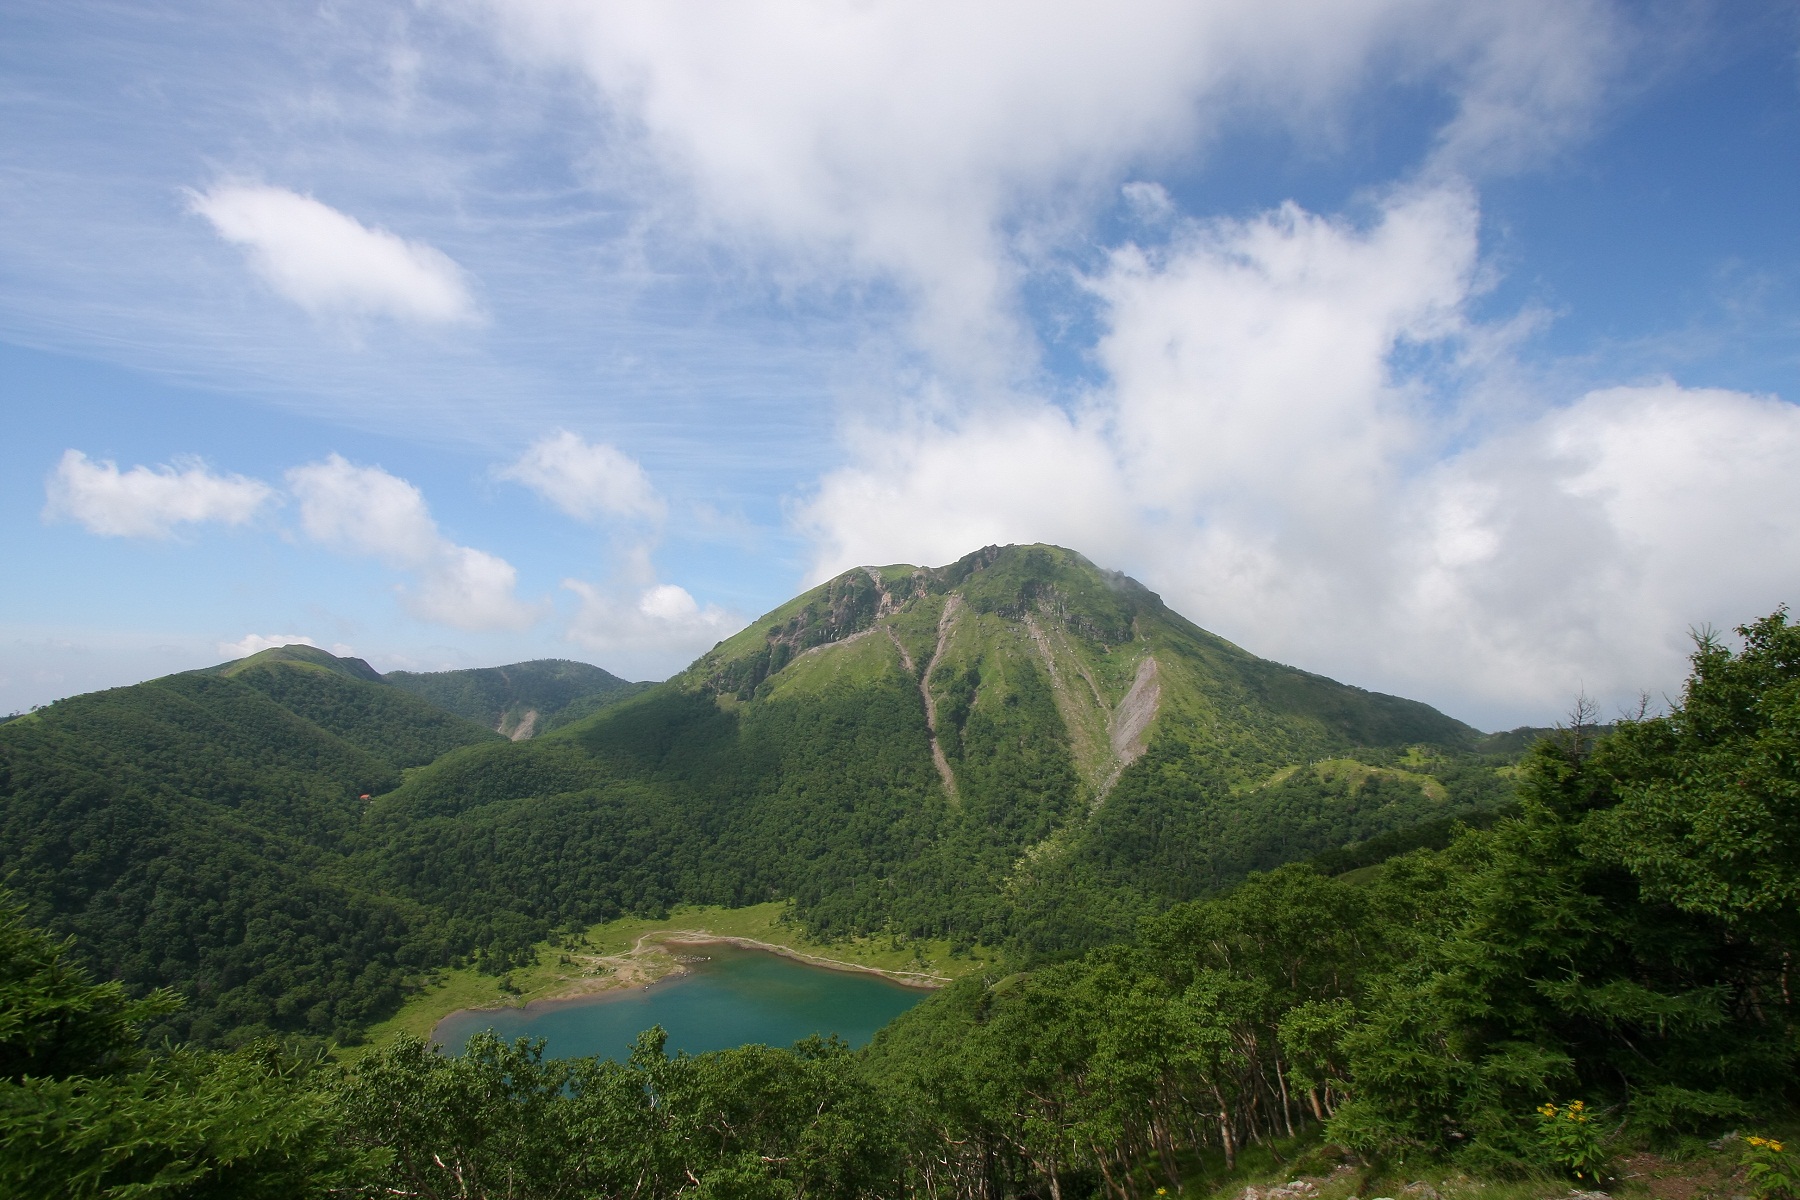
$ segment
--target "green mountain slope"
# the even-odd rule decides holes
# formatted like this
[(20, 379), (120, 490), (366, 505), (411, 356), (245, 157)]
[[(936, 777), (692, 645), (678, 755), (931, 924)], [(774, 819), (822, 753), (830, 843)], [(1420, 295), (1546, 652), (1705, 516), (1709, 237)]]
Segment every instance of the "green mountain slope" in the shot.
[(399, 768), (422, 765), (457, 747), (491, 739), (474, 723), (427, 700), (389, 685), (360, 659), (340, 659), (310, 647), (292, 646), (274, 649), (213, 669), (216, 673), (259, 691), (296, 715)]
[[(1205, 1200), (1404, 1194), (1497, 1200), (1561, 1193), (1583, 1198), (1718, 1195), (1726, 1184), (1789, 1200), (1799, 1011), (1791, 985), (1800, 857), (1800, 632), (1784, 609), (1738, 629), (1742, 651), (1699, 636), (1682, 696), (1665, 715), (1622, 720), (1610, 733), (1580, 719), (1529, 744), (1515, 800), (1458, 829), (1438, 819), (1261, 874), (1216, 897), (1172, 905), (1090, 954), (969, 971), (889, 1024), (860, 1052), (835, 1039), (671, 1055), (660, 1028), (640, 1035), (626, 1061), (546, 1059), (544, 1042), (479, 1034), (455, 1057), (405, 1034), (339, 1070), (263, 1043), (234, 1054), (142, 1052), (138, 1028), (162, 1003), (132, 1004), (121, 987), (91, 982), (62, 946), (25, 925), (0, 889), (0, 1175), (28, 1197), (163, 1194), (222, 1196), (814, 1197), (1009, 1200), (1180, 1195)], [(604, 731), (511, 755), (517, 783), (550, 788), (606, 770), (658, 771), (666, 800), (681, 799), (680, 746), (716, 755), (697, 782), (745, 753), (747, 735), (785, 685), (731, 705), (700, 689), (662, 689)], [(1453, 755), (1422, 744), (1287, 766), (1246, 790), (1302, 803), (1408, 789), (1443, 803), (1533, 736), (1519, 729)], [(521, 810), (485, 791), (470, 806), (439, 790), (388, 821)], [(864, 693), (888, 678), (877, 655), (859, 648), (820, 675)], [(489, 746), (454, 753), (465, 782), (509, 757)], [(808, 730), (771, 724), (753, 739), (787, 755)], [(826, 706), (822, 722), (855, 741), (855, 714)], [(590, 808), (624, 797), (599, 774)], [(608, 949), (651, 923), (601, 933)], [(574, 792), (540, 811), (587, 804)], [(772, 904), (735, 914), (762, 924)], [(955, 777), (944, 797), (975, 789)]]
[[(0, 727), (0, 865), (38, 922), (74, 936), (92, 966), (137, 988), (173, 984), (190, 997), (183, 1030), (206, 1041), (263, 1029), (342, 1034), (394, 1004), (409, 980), (453, 960), (501, 973), (554, 930), (687, 902), (735, 905), (783, 898), (821, 935), (884, 930), (1053, 956), (1118, 938), (1149, 912), (1224, 888), (1251, 871), (1507, 802), (1509, 753), (1432, 708), (1259, 659), (1181, 618), (1144, 587), (1054, 546), (990, 547), (942, 568), (896, 566), (851, 570), (769, 613), (665, 683), (638, 690), (560, 662), (381, 680), (361, 662), (287, 646), (218, 668), (69, 700)], [(533, 704), (550, 730), (517, 742), (491, 730)]]
[(207, 1040), (261, 1028), (346, 1031), (399, 999), (404, 946), (428, 923), (414, 905), (368, 894), (341, 866), (341, 852), (364, 820), (365, 796), (398, 786), (403, 769), (499, 736), (365, 677), (356, 667), (273, 651), (231, 665), (63, 700), (0, 728), (0, 869), (43, 924), (75, 938), (90, 961), (136, 988), (176, 985), (191, 1001), (170, 1031)]
[(649, 684), (631, 683), (597, 667), (569, 660), (545, 659), (498, 667), (423, 673), (396, 671), (380, 677), (386, 682), (446, 710), (520, 741), (586, 716), (648, 688)]
[(479, 747), (446, 757), (370, 807), (380, 834), (357, 861), (372, 879), (428, 903), (588, 920), (614, 906), (791, 898), (805, 921), (825, 934), (891, 926), (911, 933), (1053, 951), (1111, 937), (1160, 904), (1214, 892), (1255, 869), (1505, 800), (1510, 788), (1476, 749), (1480, 733), (1425, 706), (1259, 659), (1174, 614), (1151, 592), (1066, 550), (1041, 546), (985, 549), (945, 568), (888, 567), (852, 570), (769, 613), (667, 683), (522, 747)]

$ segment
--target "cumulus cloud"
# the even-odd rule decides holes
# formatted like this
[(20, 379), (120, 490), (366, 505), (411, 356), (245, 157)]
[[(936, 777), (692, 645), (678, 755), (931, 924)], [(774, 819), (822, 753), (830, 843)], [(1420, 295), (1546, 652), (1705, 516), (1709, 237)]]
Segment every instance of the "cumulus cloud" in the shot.
[(1285, 123), (1304, 138), (1334, 127), (1336, 104), (1359, 89), (1400, 78), (1440, 88), (1450, 102), (1437, 159), (1443, 169), (1470, 171), (1553, 151), (1586, 125), (1617, 51), (1612, 7), (1601, 0), (1285, 0), (1128, 0), (1106, 5), (1014, 1), (971, 7), (942, 0), (898, 4), (672, 3), (646, 0), (600, 5), (574, 0), (492, 3), (507, 45), (531, 60), (583, 70), (615, 117), (605, 128), (636, 131), (667, 176), (688, 182), (703, 229), (749, 235), (795, 253), (785, 269), (894, 280), (916, 305), (918, 336), (945, 361), (982, 359), (1000, 345), (1026, 343), (1010, 314), (1015, 286), (1037, 247), (1055, 244), (1071, 213), (1110, 203), (1129, 166), (1202, 145), (1227, 122), (1251, 114)]
[(476, 320), (477, 310), (458, 265), (435, 247), (368, 226), (312, 197), (268, 185), (222, 184), (190, 196), (192, 210), (207, 219), (221, 238), (244, 249), (253, 269), (274, 291), (315, 315), (384, 316), (425, 324), (454, 324)]
[(92, 461), (81, 450), (67, 449), (47, 480), (45, 518), (74, 520), (91, 532), (107, 536), (160, 538), (169, 536), (178, 525), (212, 522), (238, 526), (249, 522), (273, 496), (272, 488), (260, 481), (235, 474), (216, 474), (196, 459), (152, 468), (140, 465), (122, 473), (113, 461)]
[(660, 678), (680, 668), (719, 641), (745, 626), (744, 618), (711, 603), (702, 607), (687, 590), (670, 582), (643, 587), (606, 587), (570, 578), (563, 585), (580, 599), (578, 612), (568, 632), (571, 639), (605, 660), (610, 669), (630, 677)]
[(1672, 684), (1692, 625), (1732, 626), (1800, 597), (1800, 530), (1789, 516), (1800, 502), (1800, 407), (1777, 399), (1663, 383), (1593, 391), (1449, 459), (1417, 482), (1394, 595), (1395, 625), (1422, 627), (1443, 656), (1438, 671), (1480, 671), (1519, 697), (1590, 690), (1621, 700), (1639, 688), (1654, 692)]
[(1388, 355), (1399, 344), (1437, 341), (1458, 332), (1476, 258), (1476, 207), (1466, 190), (1450, 188), (1394, 196), (1371, 228), (1363, 230), (1286, 206), (1252, 220), (1195, 225), (1156, 255), (1126, 246), (1091, 286), (1103, 303), (1108, 325), (1096, 351), (1112, 380), (1113, 431), (1141, 499), (1189, 515), (1197, 505), (1298, 503), (1322, 516), (1357, 508), (1414, 435), (1409, 394), (1389, 377)]
[(441, 533), (417, 487), (377, 467), (356, 466), (335, 453), (323, 461), (291, 469), (285, 478), (300, 503), (302, 528), (310, 538), (338, 550), (368, 556), (413, 575), (416, 584), (402, 590), (406, 604), (419, 618), (467, 630), (521, 629), (537, 621), (543, 607), (522, 602), (516, 597), (517, 571), (509, 562), (486, 552), (454, 543)]
[(870, 546), (913, 524), (911, 555), (947, 561), (985, 540), (1015, 540), (1034, 528), (1063, 530), (1086, 546), (1113, 540), (1141, 514), (1198, 526), (1231, 509), (1239, 520), (1294, 537), (1305, 531), (1281, 515), (1305, 513), (1332, 524), (1359, 519), (1418, 438), (1412, 394), (1389, 377), (1387, 355), (1402, 339), (1438, 337), (1455, 330), (1475, 258), (1473, 199), (1460, 188), (1394, 196), (1377, 223), (1364, 230), (1287, 206), (1253, 220), (1191, 224), (1164, 250), (1152, 253), (1127, 245), (1090, 284), (1108, 318), (1096, 355), (1112, 381), (1073, 416), (1052, 405), (1023, 405), (910, 428), (860, 428), (850, 435), (857, 462), (830, 475), (799, 517), (820, 546), (819, 568), (879, 559)]
[[(1090, 284), (1103, 307), (1097, 358), (1107, 379), (1073, 414), (1046, 402), (851, 433), (851, 464), (828, 474), (796, 517), (817, 548), (815, 577), (861, 562), (945, 562), (986, 541), (1055, 540), (1137, 573), (1186, 614), (1257, 652), (1432, 701), (1489, 726), (1553, 719), (1578, 691), (1616, 703), (1677, 682), (1690, 624), (1732, 625), (1800, 595), (1800, 408), (1777, 399), (1661, 383), (1487, 404), (1506, 373), (1475, 352), (1489, 332), (1471, 325), (1466, 308), (1478, 285), (1475, 201), (1462, 186), (1398, 192), (1363, 226), (1284, 207), (1251, 220), (1189, 224), (1161, 251), (1122, 247)], [(1431, 373), (1401, 369), (1416, 358), (1438, 363)]]
[(497, 471), (498, 477), (521, 483), (570, 516), (584, 521), (604, 516), (629, 519), (660, 520), (667, 508), (638, 462), (606, 443), (589, 443), (577, 434), (564, 430), (537, 440), (517, 461)]

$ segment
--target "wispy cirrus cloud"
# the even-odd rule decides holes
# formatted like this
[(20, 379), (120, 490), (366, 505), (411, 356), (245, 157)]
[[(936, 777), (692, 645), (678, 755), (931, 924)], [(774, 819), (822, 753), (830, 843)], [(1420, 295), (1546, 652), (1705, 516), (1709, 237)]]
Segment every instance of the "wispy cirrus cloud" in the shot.
[(221, 238), (243, 249), (253, 270), (278, 294), (316, 315), (382, 316), (426, 324), (461, 324), (476, 320), (479, 314), (461, 268), (445, 254), (424, 242), (404, 239), (384, 229), (370, 227), (313, 197), (274, 186), (224, 183), (203, 192), (190, 192), (191, 209), (208, 220)]
[(1005, 2), (974, 12), (949, 0), (795, 8), (782, 2), (683, 5), (637, 0), (599, 6), (574, 0), (490, 4), (503, 46), (524, 60), (582, 71), (608, 110), (594, 132), (613, 162), (633, 165), (645, 183), (686, 188), (690, 229), (761, 256), (783, 277), (840, 285), (848, 279), (883, 279), (906, 297), (912, 337), (946, 369), (1003, 370), (1035, 349), (1017, 314), (1019, 285), (1083, 240), (1134, 162), (1202, 160), (1207, 143), (1235, 120), (1267, 121), (1303, 141), (1329, 141), (1346, 104), (1383, 74), (1429, 80), (1446, 116), (1433, 157), (1438, 169), (1477, 174), (1532, 163), (1585, 131), (1621, 56), (1620, 16), (1603, 0), (1458, 3), (1453, 0), (1126, 0), (1112, 4)]
[(359, 466), (334, 453), (322, 461), (291, 469), (285, 479), (299, 501), (302, 528), (310, 538), (328, 547), (373, 558), (413, 576), (415, 585), (402, 589), (403, 602), (419, 618), (465, 630), (522, 629), (535, 623), (545, 613), (544, 605), (525, 603), (516, 596), (517, 570), (503, 558), (447, 539), (437, 526), (418, 487), (376, 466)]
[(122, 472), (114, 461), (94, 461), (81, 451), (71, 448), (65, 452), (47, 480), (45, 518), (74, 520), (92, 533), (116, 537), (167, 538), (180, 526), (213, 523), (242, 526), (252, 520), (275, 495), (266, 483), (240, 475), (216, 473), (196, 459), (153, 468), (141, 465)]

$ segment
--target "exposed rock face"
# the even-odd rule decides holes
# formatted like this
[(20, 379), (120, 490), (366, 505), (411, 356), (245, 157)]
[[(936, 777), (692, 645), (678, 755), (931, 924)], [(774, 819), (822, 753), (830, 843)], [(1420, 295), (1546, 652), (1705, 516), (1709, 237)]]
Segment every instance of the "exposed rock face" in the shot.
[(1146, 747), (1145, 735), (1158, 710), (1161, 693), (1158, 665), (1154, 656), (1146, 656), (1139, 665), (1133, 684), (1113, 714), (1111, 734), (1112, 749), (1120, 768), (1130, 764), (1143, 754)]
[(539, 712), (535, 709), (528, 709), (516, 717), (511, 713), (503, 714), (496, 730), (516, 742), (528, 739), (532, 736), (539, 718)]

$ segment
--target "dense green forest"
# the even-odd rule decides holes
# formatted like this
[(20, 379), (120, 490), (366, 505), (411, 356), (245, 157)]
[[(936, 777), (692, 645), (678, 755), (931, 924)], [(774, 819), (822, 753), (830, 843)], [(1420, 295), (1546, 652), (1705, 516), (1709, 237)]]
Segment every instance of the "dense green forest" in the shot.
[(541, 734), (570, 723), (648, 688), (649, 684), (628, 682), (596, 666), (567, 660), (536, 660), (499, 667), (429, 672), (392, 671), (381, 677), (382, 681), (420, 697), (445, 710), (519, 740)]
[[(1127, 939), (1064, 960), (962, 980), (902, 1016), (859, 1053), (829, 1041), (669, 1058), (657, 1030), (646, 1033), (628, 1062), (545, 1061), (538, 1046), (478, 1039), (457, 1059), (406, 1040), (345, 1067), (262, 1043), (232, 1051), (144, 1050), (139, 1031), (176, 1000), (93, 982), (62, 947), (9, 913), (0, 934), (0, 1163), (20, 1196), (886, 1197), (1147, 1197), (1202, 1187), (1252, 1144), (1308, 1145), (1315, 1169), (1345, 1153), (1373, 1166), (1437, 1158), (1480, 1176), (1542, 1170), (1593, 1186), (1614, 1156), (1640, 1144), (1678, 1148), (1786, 1110), (1794, 1098), (1795, 1010), (1789, 981), (1800, 879), (1800, 632), (1780, 613), (1742, 629), (1742, 650), (1703, 639), (1681, 701), (1668, 713), (1598, 729), (1585, 718), (1532, 744), (1518, 773), (1515, 810), (1346, 876), (1329, 873), (1382, 841), (1249, 877), (1223, 894), (1175, 903), (1141, 920)], [(1758, 1195), (1786, 1194), (1765, 1174), (1753, 1183)], [(1774, 1171), (1793, 1169), (1763, 1142)], [(1346, 774), (1314, 774), (1326, 789)]]
[[(1174, 614), (1151, 592), (1064, 549), (993, 546), (945, 567), (853, 570), (767, 615), (666, 683), (640, 691), (595, 668), (551, 662), (472, 672), (390, 677), (308, 646), (285, 647), (212, 669), (62, 701), (0, 727), (0, 870), (34, 923), (72, 938), (81, 962), (136, 994), (170, 986), (186, 1003), (153, 1023), (152, 1036), (227, 1047), (271, 1033), (350, 1041), (436, 967), (467, 962), (500, 974), (554, 933), (629, 913), (653, 916), (678, 903), (791, 902), (794, 916), (819, 937), (885, 932), (1005, 950), (1023, 961), (1068, 957), (1128, 935), (1146, 915), (1229, 887), (1247, 874), (1410, 826), (1486, 811), (1509, 800), (1520, 741), (1494, 740), (1419, 703), (1363, 691), (1255, 657)], [(530, 740), (510, 741), (492, 729), (522, 704), (551, 715)]]

